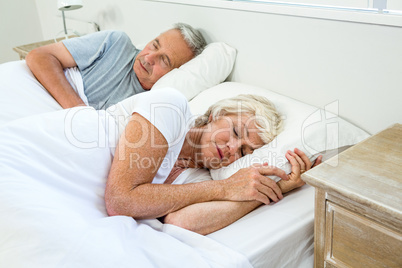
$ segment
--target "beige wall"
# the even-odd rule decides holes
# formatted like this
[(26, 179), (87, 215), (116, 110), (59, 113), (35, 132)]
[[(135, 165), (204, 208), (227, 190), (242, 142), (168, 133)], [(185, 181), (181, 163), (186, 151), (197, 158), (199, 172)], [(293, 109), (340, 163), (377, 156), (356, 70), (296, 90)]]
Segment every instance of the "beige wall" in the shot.
[(0, 36), (1, 40), (0, 45), (0, 64), (8, 61), (19, 60), (18, 54), (12, 50), (13, 47), (43, 40), (42, 31), (35, 1), (29, 0), (6, 1), (2, 0), (0, 8)]

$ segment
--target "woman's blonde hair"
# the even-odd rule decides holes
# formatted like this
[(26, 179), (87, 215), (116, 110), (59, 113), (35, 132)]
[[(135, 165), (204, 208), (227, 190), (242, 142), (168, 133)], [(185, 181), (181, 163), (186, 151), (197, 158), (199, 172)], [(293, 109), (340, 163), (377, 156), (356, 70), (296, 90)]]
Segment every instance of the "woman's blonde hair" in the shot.
[(277, 110), (273, 103), (263, 96), (248, 94), (242, 94), (237, 96), (219, 101), (211, 106), (209, 108), (204, 115), (199, 116), (195, 122), (195, 127), (202, 127), (209, 123), (209, 118), (212, 114), (212, 120), (214, 120), (220, 116), (234, 115), (247, 114), (254, 118), (256, 123), (256, 127), (260, 130), (259, 135), (266, 145), (270, 142), (279, 134), (282, 129), (283, 122), (280, 114)]

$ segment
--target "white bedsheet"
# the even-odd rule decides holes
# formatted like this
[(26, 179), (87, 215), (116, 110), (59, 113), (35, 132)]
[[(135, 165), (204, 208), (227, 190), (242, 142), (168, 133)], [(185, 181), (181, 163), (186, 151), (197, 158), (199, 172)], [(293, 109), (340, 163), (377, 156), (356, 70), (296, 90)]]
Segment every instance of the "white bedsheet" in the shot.
[[(284, 199), (277, 203), (262, 206), (230, 225), (206, 236), (241, 253), (247, 257), (255, 268), (264, 268), (268, 267), (283, 268), (287, 267), (312, 268), (314, 261), (314, 250), (313, 246), (314, 234), (314, 188), (308, 185), (304, 186), (285, 195)], [(212, 179), (208, 171), (200, 169), (187, 169), (173, 182), (179, 184), (203, 181)]]
[(308, 185), (306, 185), (301, 188), (284, 195), (284, 199), (276, 203), (260, 207), (239, 220), (223, 229), (207, 236), (245, 255), (250, 261), (253, 267), (268, 267), (283, 268), (287, 267), (312, 268), (314, 260), (314, 249), (313, 245), (314, 235), (314, 188)]
[[(105, 131), (102, 124), (98, 123), (98, 112), (90, 108), (75, 108), (71, 110), (64, 110), (27, 117), (4, 124), (0, 129), (0, 215), (0, 267), (170, 267), (250, 267), (248, 260), (242, 255), (208, 238), (171, 225), (162, 225), (155, 221), (137, 222), (129, 216), (107, 217), (104, 202), (104, 193), (105, 183), (112, 159), (109, 147), (102, 145)], [(70, 120), (65, 120), (72, 111), (76, 112), (70, 128)], [(72, 137), (85, 147), (75, 146)]]

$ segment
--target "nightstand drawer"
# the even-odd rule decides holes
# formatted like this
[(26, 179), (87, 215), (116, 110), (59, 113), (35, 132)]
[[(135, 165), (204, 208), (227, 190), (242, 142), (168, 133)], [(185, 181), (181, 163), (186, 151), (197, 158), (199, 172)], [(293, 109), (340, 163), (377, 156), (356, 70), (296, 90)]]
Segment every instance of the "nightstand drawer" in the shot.
[(327, 200), (326, 205), (326, 218), (325, 261), (330, 268), (333, 265), (337, 267), (400, 267), (402, 260), (402, 238), (401, 234), (389, 229), (381, 224), (335, 204)]

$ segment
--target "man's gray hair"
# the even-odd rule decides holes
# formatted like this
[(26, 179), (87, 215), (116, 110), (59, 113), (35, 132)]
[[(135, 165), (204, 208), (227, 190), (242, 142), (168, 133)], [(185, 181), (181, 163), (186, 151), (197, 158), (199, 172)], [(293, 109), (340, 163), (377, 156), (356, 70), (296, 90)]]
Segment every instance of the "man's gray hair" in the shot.
[(200, 31), (195, 29), (191, 26), (187, 24), (183, 23), (176, 23), (173, 28), (180, 31), (184, 39), (191, 49), (195, 56), (199, 55), (203, 50), (207, 44), (203, 36)]

